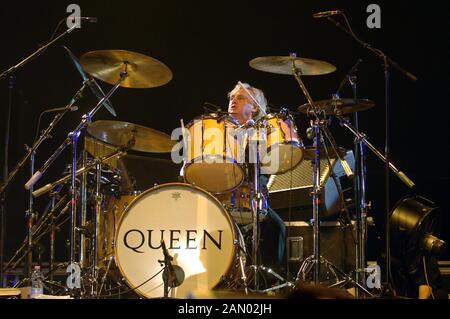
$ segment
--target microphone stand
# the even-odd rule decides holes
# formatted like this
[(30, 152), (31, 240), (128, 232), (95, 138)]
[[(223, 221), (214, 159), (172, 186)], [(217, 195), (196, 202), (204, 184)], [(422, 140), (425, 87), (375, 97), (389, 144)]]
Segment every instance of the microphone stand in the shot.
[[(9, 146), (10, 125), (11, 119), (12, 101), (12, 97), (14, 86), (14, 76), (10, 76), (8, 86), (9, 91), (7, 115), (6, 119), (5, 132), (4, 157), (3, 178), (4, 185), (7, 183), (8, 175), (9, 167), (8, 169)], [(5, 225), (6, 221), (6, 193), (0, 190), (0, 288), (4, 288), (4, 278), (3, 271), (5, 251), (5, 235), (6, 229)]]
[[(162, 275), (164, 284), (164, 298), (169, 298), (168, 295), (169, 291), (169, 287), (172, 288), (180, 286), (184, 279), (184, 273), (181, 267), (172, 264), (173, 257), (169, 253), (166, 247), (164, 240), (161, 240), (161, 247), (163, 251), (164, 256), (164, 260), (158, 260), (159, 264), (164, 265), (164, 270)], [(178, 278), (176, 274), (176, 270), (179, 270), (180, 278)]]
[[(24, 186), (28, 189), (33, 186), (40, 178), (66, 147), (72, 144), (72, 156), (71, 179), (71, 217), (70, 240), (70, 265), (75, 264), (76, 254), (76, 243), (77, 211), (76, 209), (78, 196), (77, 195), (76, 181), (77, 171), (77, 145), (78, 139), (81, 133), (88, 125), (95, 114), (103, 104), (119, 87), (128, 76), (127, 67), (128, 69), (128, 63), (124, 63), (124, 70), (120, 74), (120, 78), (116, 84), (111, 89), (95, 106), (91, 111), (84, 115), (83, 114), (82, 120), (75, 130), (69, 133), (67, 138), (45, 163), (30, 179)], [(71, 293), (75, 296), (76, 292), (73, 287)]]
[(68, 29), (60, 35), (45, 45), (40, 47), (40, 48), (33, 53), (17, 64), (11, 67), (0, 74), (0, 80), (9, 75), (15, 72), (21, 67), (23, 66), (35, 57), (39, 55), (40, 53), (44, 51), (54, 43), (77, 28), (77, 25), (72, 26), (74, 27)]
[(9, 95), (8, 111), (7, 116), (5, 139), (5, 158), (3, 176), (4, 182), (0, 189), (0, 265), (0, 288), (2, 288), (4, 283), (3, 282), (4, 278), (3, 274), (4, 250), (5, 226), (6, 204), (5, 205), (6, 198), (5, 191), (7, 186), (17, 171), (14, 172), (13, 176), (8, 174), (8, 165), (7, 167), (8, 159), (9, 133), (11, 110), (12, 92), (14, 80), (13, 74), (20, 68), (36, 57), (57, 41), (74, 30), (78, 25), (74, 25), (73, 27), (68, 29), (60, 35), (54, 39), (38, 49), (33, 53), (15, 65), (4, 71), (0, 75), (0, 80), (6, 77), (10, 76), (9, 87), (10, 92)]
[[(51, 137), (50, 134), (57, 124), (70, 109), (73, 104), (79, 99), (80, 99), (87, 84), (83, 83), (83, 86), (79, 89), (70, 102), (66, 107), (64, 111), (57, 114), (47, 128), (43, 131), (38, 139), (34, 143), (32, 147), (27, 147), (27, 152), (12, 171), (10, 173), (3, 184), (0, 188), (0, 197), (3, 198), (7, 188), (13, 179), (30, 158), (30, 165), (31, 175), (33, 175), (35, 154), (38, 148), (46, 139)], [(33, 245), (33, 225), (35, 217), (33, 210), (33, 195), (32, 197), (33, 188), (29, 187), (30, 195), (28, 205), (28, 210), (26, 213), (28, 236), (28, 246), (31, 248)], [(28, 250), (26, 275), (30, 276), (32, 268), (32, 249)], [(1, 264), (2, 273), (3, 271), (3, 264)]]
[[(389, 174), (390, 164), (389, 125), (390, 93), (390, 66), (394, 66), (399, 71), (411, 80), (416, 81), (417, 77), (400, 67), (398, 63), (393, 60), (380, 50), (371, 46), (371, 45), (359, 39), (352, 31), (347, 18), (344, 14), (340, 12), (344, 17), (348, 26), (349, 30), (348, 30), (335, 20), (327, 16), (327, 20), (335, 24), (339, 28), (348, 34), (362, 46), (372, 52), (381, 59), (383, 63), (385, 82), (385, 156), (384, 154), (385, 162), (385, 240), (385, 246), (386, 264), (384, 288), (386, 294), (391, 295), (393, 290), (390, 282), (391, 270), (390, 243), (390, 222), (389, 218), (390, 208), (390, 191)], [(415, 185), (409, 180), (410, 183), (406, 183), (409, 187), (413, 187)]]

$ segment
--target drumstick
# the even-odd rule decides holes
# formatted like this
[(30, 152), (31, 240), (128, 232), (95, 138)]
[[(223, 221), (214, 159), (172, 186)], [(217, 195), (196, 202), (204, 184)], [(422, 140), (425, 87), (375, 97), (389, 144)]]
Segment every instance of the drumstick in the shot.
[(254, 102), (259, 108), (260, 112), (265, 116), (267, 115), (266, 113), (258, 102), (253, 96), (245, 87), (241, 81), (238, 81), (238, 83), (245, 91), (251, 98)]

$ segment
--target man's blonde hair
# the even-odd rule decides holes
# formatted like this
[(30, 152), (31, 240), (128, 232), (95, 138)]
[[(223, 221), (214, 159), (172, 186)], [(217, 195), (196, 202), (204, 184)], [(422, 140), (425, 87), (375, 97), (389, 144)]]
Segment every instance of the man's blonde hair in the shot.
[[(229, 97), (235, 92), (236, 92), (242, 88), (242, 86), (250, 93), (257, 102), (256, 104), (253, 99), (249, 97), (251, 104), (255, 106), (257, 110), (253, 115), (253, 119), (257, 120), (265, 116), (267, 107), (267, 100), (262, 90), (259, 89), (254, 87), (247, 83), (237, 83), (233, 89), (228, 93), (228, 97)], [(261, 113), (260, 106), (262, 110), (262, 112)]]

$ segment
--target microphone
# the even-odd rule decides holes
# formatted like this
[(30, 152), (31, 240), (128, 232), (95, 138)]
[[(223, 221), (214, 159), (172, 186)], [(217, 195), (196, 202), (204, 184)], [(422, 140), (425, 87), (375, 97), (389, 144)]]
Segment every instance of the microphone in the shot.
[[(96, 81), (92, 78), (88, 77), (87, 75), (81, 66), (78, 60), (70, 50), (65, 46), (63, 46), (67, 52), (73, 63), (81, 75), (86, 84), (90, 87), (91, 90), (98, 99), (102, 99), (105, 95), (103, 91)], [(115, 117), (117, 116), (115, 111), (109, 100), (105, 100), (103, 104), (110, 113)]]
[(328, 11), (320, 12), (313, 14), (313, 17), (316, 18), (323, 18), (339, 14), (342, 12), (338, 10), (334, 10), (332, 11)]
[(180, 266), (176, 265), (172, 265), (172, 262), (173, 258), (169, 253), (166, 247), (164, 240), (161, 240), (161, 246), (163, 251), (164, 257), (164, 262), (166, 266), (166, 268), (163, 272), (162, 276), (164, 281), (167, 282), (167, 286), (171, 287), (172, 288), (177, 287), (181, 285), (185, 278), (185, 274), (183, 270)]
[(65, 107), (55, 108), (49, 109), (44, 111), (44, 113), (55, 112), (72, 111), (76, 111), (78, 110), (78, 106), (72, 105), (73, 106)]

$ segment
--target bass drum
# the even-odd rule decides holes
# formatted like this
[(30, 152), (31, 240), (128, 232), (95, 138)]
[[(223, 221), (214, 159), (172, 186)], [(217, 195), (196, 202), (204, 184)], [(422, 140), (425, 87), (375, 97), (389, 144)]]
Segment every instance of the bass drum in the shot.
[(232, 273), (244, 266), (242, 262), (245, 257), (245, 247), (241, 234), (229, 215), (220, 202), (207, 192), (197, 187), (188, 184), (178, 183), (170, 183), (158, 186), (146, 191), (133, 201), (125, 211), (119, 223), (116, 239), (115, 255), (117, 264), (122, 275), (129, 286), (142, 296), (149, 298), (159, 298), (164, 296), (164, 283), (162, 273), (163, 268), (160, 261), (164, 259), (161, 241), (163, 239), (170, 255), (173, 257), (172, 264), (178, 266), (182, 269), (182, 273), (176, 273), (177, 278), (185, 276), (180, 286), (170, 289), (169, 297), (180, 298), (186, 298), (193, 292), (210, 290), (227, 280), (234, 280)]

